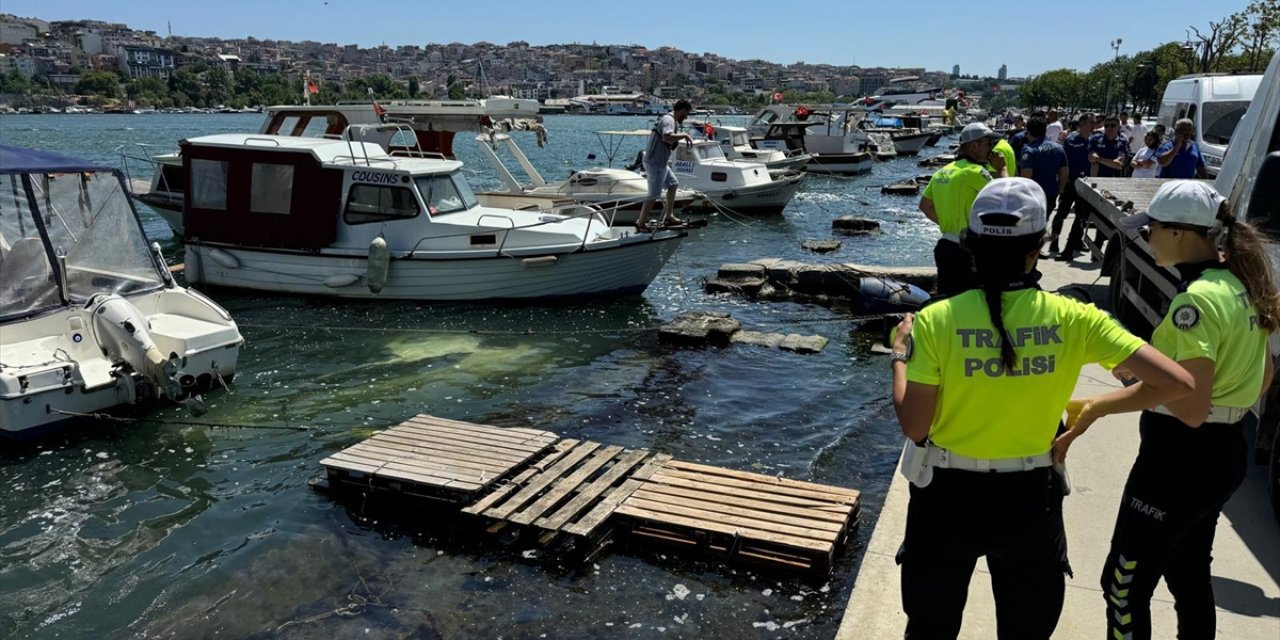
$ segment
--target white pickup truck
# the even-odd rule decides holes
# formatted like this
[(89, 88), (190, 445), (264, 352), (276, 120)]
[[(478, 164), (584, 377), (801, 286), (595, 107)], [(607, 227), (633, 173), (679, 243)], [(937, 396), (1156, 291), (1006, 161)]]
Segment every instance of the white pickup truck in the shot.
[[(1131, 330), (1147, 338), (1167, 311), (1170, 301), (1178, 291), (1178, 278), (1174, 270), (1157, 266), (1149, 246), (1137, 232), (1117, 228), (1116, 221), (1134, 211), (1144, 210), (1163, 179), (1084, 178), (1077, 184), (1083, 201), (1090, 206), (1089, 221), (1098, 232), (1084, 241), (1096, 258), (1102, 258), (1102, 270), (1111, 276), (1110, 293), (1112, 313)], [(1269, 234), (1273, 239), (1280, 238), (1280, 52), (1273, 56), (1253, 98), (1235, 130), (1214, 187), (1232, 202), (1237, 214)], [(1270, 465), (1270, 488), (1273, 506), (1280, 520), (1280, 383), (1274, 385), (1258, 408), (1261, 418), (1255, 443), (1255, 456), (1259, 462)], [(1272, 261), (1280, 274), (1280, 244), (1269, 244)], [(1280, 336), (1272, 336), (1272, 354), (1280, 353)]]

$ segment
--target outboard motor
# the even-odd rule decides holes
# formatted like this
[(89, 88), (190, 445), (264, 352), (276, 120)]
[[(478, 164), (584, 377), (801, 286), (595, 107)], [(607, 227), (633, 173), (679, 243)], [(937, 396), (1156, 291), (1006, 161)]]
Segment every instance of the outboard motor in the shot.
[[(180, 361), (177, 355), (165, 356), (156, 346), (149, 333), (149, 323), (145, 316), (131, 303), (116, 294), (105, 294), (92, 297), (87, 307), (92, 319), (92, 326), (95, 337), (105, 356), (116, 366), (124, 365), (141, 375), (153, 385), (159, 395), (175, 400), (181, 399), (183, 393), (181, 379), (185, 376), (180, 370)], [(137, 395), (134, 389), (128, 388), (131, 398), (136, 400)]]

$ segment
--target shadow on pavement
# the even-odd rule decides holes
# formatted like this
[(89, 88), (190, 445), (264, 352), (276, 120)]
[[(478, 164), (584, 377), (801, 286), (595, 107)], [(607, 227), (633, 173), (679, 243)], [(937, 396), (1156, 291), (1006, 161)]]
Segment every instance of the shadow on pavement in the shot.
[(1265, 617), (1280, 618), (1280, 598), (1268, 598), (1259, 586), (1228, 578), (1213, 575), (1212, 580), (1214, 594), (1217, 606), (1222, 609), (1241, 615), (1253, 617)]

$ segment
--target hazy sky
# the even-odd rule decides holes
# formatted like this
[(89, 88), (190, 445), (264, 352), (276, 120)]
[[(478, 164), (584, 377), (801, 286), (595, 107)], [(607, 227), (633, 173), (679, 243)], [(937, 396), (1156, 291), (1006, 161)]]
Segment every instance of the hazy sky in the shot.
[(489, 41), (500, 45), (520, 39), (535, 45), (574, 43), (665, 45), (692, 52), (709, 52), (736, 59), (758, 58), (783, 64), (797, 62), (915, 67), (948, 71), (958, 63), (962, 73), (994, 75), (1001, 64), (1007, 64), (1010, 77), (1024, 76), (1062, 67), (1085, 69), (1114, 55), (1109, 42), (1121, 37), (1120, 54), (1131, 54), (1171, 40), (1184, 40), (1188, 26), (1204, 27), (1245, 6), (1248, 0), (1142, 0), (1133, 2), (1094, 0), (1052, 3), (1059, 9), (1052, 15), (1037, 2), (978, 2), (926, 0), (795, 2), (736, 1), (658, 2), (594, 0), (531, 2), (478, 2), (315, 0), (218, 0), (195, 2), (176, 0), (59, 0), (55, 1), (4, 0), (0, 11), (44, 20), (99, 19), (165, 34), (169, 24), (177, 35), (310, 40), (367, 46)]

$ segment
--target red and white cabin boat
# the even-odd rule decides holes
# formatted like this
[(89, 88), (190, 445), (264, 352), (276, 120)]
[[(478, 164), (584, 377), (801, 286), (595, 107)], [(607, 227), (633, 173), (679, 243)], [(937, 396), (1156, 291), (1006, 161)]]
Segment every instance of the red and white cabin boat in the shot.
[(388, 153), (382, 144), (354, 140), (373, 138), (396, 126), (351, 127), (344, 140), (273, 135), (224, 134), (194, 138), (181, 142), (187, 281), (268, 291), (343, 297), (456, 301), (542, 298), (640, 293), (647, 287), (687, 234), (676, 229), (639, 233), (614, 228), (598, 209), (580, 205), (550, 210), (501, 208), (482, 205), (466, 181), (458, 161), (427, 157), (419, 150)]

